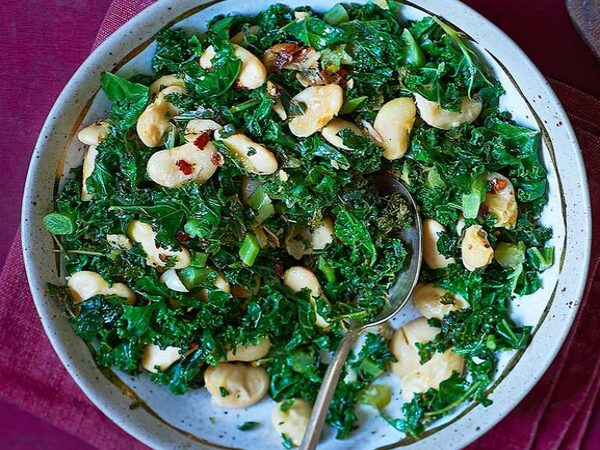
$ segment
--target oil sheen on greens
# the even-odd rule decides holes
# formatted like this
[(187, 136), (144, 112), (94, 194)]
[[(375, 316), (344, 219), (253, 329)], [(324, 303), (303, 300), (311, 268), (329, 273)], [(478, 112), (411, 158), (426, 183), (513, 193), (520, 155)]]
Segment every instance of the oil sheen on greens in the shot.
[[(191, 35), (177, 28), (159, 32), (151, 73), (128, 80), (104, 73), (101, 86), (112, 102), (110, 135), (99, 144), (95, 170), (86, 185), (94, 200), (81, 202), (81, 169), (67, 182), (46, 222), (65, 258), (67, 274), (82, 270), (96, 271), (109, 281), (126, 283), (137, 295), (136, 305), (126, 305), (116, 296), (96, 296), (84, 302), (71, 320), (77, 334), (94, 346), (97, 364), (137, 374), (142, 351), (146, 344), (180, 347), (186, 356), (166, 370), (149, 376), (178, 395), (202, 386), (204, 369), (222, 359), (228, 347), (254, 342), (267, 335), (274, 346), (263, 362), (271, 378), (270, 396), (278, 401), (298, 397), (314, 401), (326, 368), (322, 353), (335, 349), (344, 331), (340, 323), (346, 318), (369, 320), (386, 302), (386, 291), (408, 254), (396, 232), (412, 223), (392, 197), (378, 197), (369, 179), (380, 171), (400, 177), (419, 202), (423, 218), (433, 218), (453, 231), (466, 204), (475, 212), (465, 222), (484, 226), (494, 247), (499, 241), (510, 244), (512, 264), (497, 264), (469, 273), (460, 262), (460, 245), (454, 232), (442, 233), (438, 250), (459, 261), (445, 269), (422, 271), (421, 280), (436, 283), (462, 296), (471, 307), (430, 322), (442, 330), (435, 340), (419, 348), (423, 360), (452, 346), (466, 359), (467, 371), (442, 382), (439, 389), (417, 395), (399, 411), (386, 408), (390, 395), (388, 387), (373, 383), (394, 359), (383, 336), (371, 333), (345, 369), (357, 375), (340, 382), (326, 419), (342, 440), (360, 425), (355, 412), (358, 403), (371, 404), (393, 426), (409, 435), (418, 436), (428, 422), (447, 414), (464, 401), (491, 402), (485, 397), (496, 369), (498, 352), (526, 347), (531, 328), (517, 325), (510, 317), (511, 298), (536, 291), (541, 284), (538, 274), (552, 263), (552, 249), (544, 246), (552, 231), (535, 223), (546, 202), (546, 173), (539, 160), (539, 133), (516, 125), (497, 105), (503, 90), (455, 31), (429, 17), (415, 22), (398, 22), (399, 4), (390, 1), (386, 10), (373, 3), (338, 5), (324, 16), (299, 8), (310, 15), (299, 23), (290, 8), (276, 3), (255, 17), (219, 16), (210, 21), (207, 33)], [(271, 108), (274, 102), (264, 87), (249, 91), (236, 89), (234, 83), (241, 66), (229, 43), (231, 35), (259, 24), (259, 35), (248, 33), (241, 44), (259, 57), (276, 42), (294, 42), (320, 50), (322, 69), (354, 83), (346, 90), (342, 116), (359, 124), (373, 121), (378, 107), (389, 99), (418, 93), (450, 110), (459, 110), (462, 97), (483, 100), (483, 111), (475, 123), (444, 131), (416, 122), (406, 157), (391, 163), (381, 158), (381, 151), (370, 139), (346, 135), (347, 151), (330, 146), (318, 133), (308, 138), (296, 138)], [(171, 72), (184, 76), (188, 94), (171, 99), (185, 112), (171, 120), (181, 131), (192, 118), (212, 118), (231, 130), (241, 130), (274, 152), (289, 178), (260, 176), (268, 209), (244, 206), (239, 196), (244, 169), (225, 153), (225, 163), (205, 185), (190, 183), (172, 190), (151, 183), (144, 168), (153, 150), (144, 147), (133, 133), (136, 120), (150, 100), (149, 83)], [(255, 229), (258, 216), (270, 241), (282, 243), (291, 226), (317, 225), (326, 216), (334, 217), (336, 240), (325, 249), (304, 257), (301, 263), (314, 270), (331, 305), (320, 301), (317, 311), (333, 325), (327, 333), (314, 325), (316, 316), (307, 291), (295, 294), (281, 284), (281, 271), (298, 263), (280, 247), (262, 247), (251, 266), (243, 264), (238, 253), (246, 235)], [(144, 250), (138, 245), (120, 251), (107, 244), (106, 234), (123, 234), (134, 218), (152, 224), (161, 246), (186, 247), (192, 252), (192, 264), (182, 272), (190, 291), (208, 290), (205, 302), (191, 294), (170, 291), (159, 280), (160, 272), (146, 264)], [(519, 206), (518, 224), (512, 229), (494, 228), (494, 219), (477, 207), (487, 188), (480, 175), (492, 171), (501, 173), (513, 182)], [(269, 75), (283, 89), (282, 100), (289, 109), (289, 99), (303, 89), (290, 70)], [(215, 269), (247, 295), (241, 299), (214, 288)], [(210, 43), (218, 50), (218, 61), (209, 72), (199, 67), (198, 58)], [(69, 305), (72, 301), (66, 288), (53, 286), (50, 290)], [(170, 147), (184, 142), (181, 132), (166, 137)]]

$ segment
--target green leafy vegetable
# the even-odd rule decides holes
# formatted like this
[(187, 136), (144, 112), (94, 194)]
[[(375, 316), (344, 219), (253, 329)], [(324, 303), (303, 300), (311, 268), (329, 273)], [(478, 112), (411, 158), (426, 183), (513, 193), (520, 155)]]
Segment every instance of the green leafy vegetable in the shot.
[[(416, 199), (423, 218), (436, 220), (447, 229), (438, 235), (437, 250), (455, 262), (442, 269), (423, 268), (419, 279), (450, 291), (444, 302), (460, 296), (467, 305), (429, 322), (441, 330), (432, 341), (416, 345), (423, 363), (439, 352), (452, 351), (464, 358), (466, 370), (413, 397), (398, 410), (390, 411), (391, 389), (378, 381), (395, 359), (384, 336), (370, 333), (348, 361), (326, 417), (339, 439), (349, 438), (360, 423), (357, 405), (373, 406), (392, 427), (417, 438), (431, 422), (450, 413), (465, 402), (491, 403), (487, 395), (497, 370), (499, 352), (526, 348), (531, 330), (510, 317), (513, 297), (533, 293), (543, 285), (539, 274), (553, 265), (552, 231), (538, 222), (547, 201), (547, 174), (539, 157), (541, 133), (521, 126), (498, 107), (503, 91), (462, 34), (436, 18), (400, 22), (397, 1), (337, 4), (322, 16), (305, 7), (296, 9), (274, 3), (256, 16), (229, 15), (212, 18), (205, 34), (190, 34), (178, 28), (159, 32), (151, 67), (153, 76), (138, 75), (128, 80), (107, 72), (101, 75), (102, 88), (111, 102), (109, 134), (99, 143), (93, 170), (85, 182), (91, 199), (82, 201), (82, 170), (77, 168), (56, 199), (55, 209), (42, 220), (65, 257), (65, 273), (97, 272), (109, 285), (126, 284), (136, 299), (100, 294), (82, 300), (67, 287), (51, 286), (49, 291), (63, 303), (76, 333), (93, 347), (96, 363), (137, 375), (147, 345), (178, 348), (179, 360), (148, 376), (178, 395), (204, 386), (204, 370), (225, 360), (228, 350), (269, 339), (270, 351), (257, 362), (270, 376), (269, 394), (285, 412), (299, 398), (313, 403), (326, 371), (328, 358), (340, 342), (349, 321), (368, 322), (389, 304), (388, 292), (413, 251), (401, 239), (414, 220), (404, 198), (398, 195), (379, 195), (374, 178), (383, 174), (401, 179)], [(467, 98), (482, 105), (477, 119), (442, 131), (418, 119), (410, 133), (410, 145), (402, 160), (386, 161), (372, 125), (381, 106), (394, 99), (418, 94), (456, 113)], [(320, 133), (301, 138), (290, 133), (287, 119), (304, 112), (292, 98), (310, 84), (339, 84), (344, 91), (344, 103), (337, 115), (370, 133), (343, 129), (337, 134), (343, 145), (333, 145)], [(216, 172), (204, 183), (187, 182), (173, 189), (152, 182), (146, 170), (150, 157), (192, 142), (200, 153), (211, 142), (217, 152), (211, 160)], [(175, 74), (185, 81), (185, 91), (165, 96), (174, 108), (160, 146), (145, 148), (136, 135), (136, 121), (152, 100), (149, 85), (161, 76)], [(261, 59), (272, 46), (283, 43), (281, 67), (270, 71), (262, 87), (246, 90), (237, 81), (243, 67), (232, 41)], [(270, 150), (278, 164), (274, 174), (250, 172), (221, 140), (239, 132)], [(487, 233), (496, 258), (484, 269), (468, 271), (461, 262), (461, 230), (479, 224)], [(487, 181), (494, 172), (507, 178), (515, 190), (518, 213), (514, 226), (502, 227), (488, 205), (494, 186)], [(292, 266), (304, 266), (314, 273), (321, 287), (317, 297), (306, 289), (295, 292), (284, 284), (284, 272)], [(155, 249), (134, 240), (129, 228), (134, 219), (150, 225), (158, 258), (147, 258)], [(219, 140), (211, 130), (192, 139), (186, 125), (193, 119), (208, 119), (220, 125)], [(305, 252), (291, 256), (286, 249), (299, 240)], [(258, 422), (245, 422), (237, 427), (245, 432), (259, 426)], [(293, 441), (283, 434), (283, 445), (291, 449)], [(327, 322), (327, 330), (317, 326), (317, 319)], [(222, 387), (219, 396), (234, 395)], [(317, 230), (325, 234), (318, 239), (311, 234)]]

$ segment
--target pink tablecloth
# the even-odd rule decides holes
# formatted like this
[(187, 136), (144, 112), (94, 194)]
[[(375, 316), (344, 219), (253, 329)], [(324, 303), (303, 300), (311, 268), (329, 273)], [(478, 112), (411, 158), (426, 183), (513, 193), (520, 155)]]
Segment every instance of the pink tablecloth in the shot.
[[(43, 333), (26, 286), (21, 255), (20, 241), (17, 236), (6, 259), (7, 263), (0, 277), (0, 353), (0, 369), (3, 375), (0, 379), (0, 398), (19, 407), (98, 448), (109, 449), (143, 447), (103, 416), (82, 394), (60, 364)], [(600, 348), (600, 314), (593, 303), (600, 293), (595, 277), (600, 249), (593, 256), (587, 291), (575, 325), (560, 355), (542, 380), (521, 404), (503, 421), (473, 445), (470, 449), (576, 449), (580, 448), (593, 410), (599, 388)], [(600, 208), (600, 194), (598, 189), (600, 165), (600, 101), (561, 83), (553, 82), (554, 87), (570, 115), (582, 147), (591, 184), (593, 208)], [(138, 1), (116, 0), (112, 4), (98, 34), (97, 44), (117, 27), (152, 1)], [(600, 448), (600, 442), (589, 442), (590, 448)], [(599, 232), (598, 222), (594, 220), (594, 236)]]

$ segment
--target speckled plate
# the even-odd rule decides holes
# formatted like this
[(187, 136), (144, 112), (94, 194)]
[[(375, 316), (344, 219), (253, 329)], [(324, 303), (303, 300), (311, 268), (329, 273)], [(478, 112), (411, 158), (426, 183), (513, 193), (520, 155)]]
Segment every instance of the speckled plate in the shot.
[[(165, 25), (176, 25), (191, 30), (204, 30), (206, 22), (217, 13), (255, 14), (269, 5), (269, 0), (238, 1), (162, 0), (145, 10), (118, 30), (91, 54), (69, 82), (56, 102), (42, 130), (32, 158), (27, 179), (22, 216), (24, 257), (31, 290), (46, 332), (62, 362), (86, 395), (111, 419), (134, 437), (154, 448), (246, 448), (266, 450), (280, 448), (280, 439), (270, 425), (271, 400), (266, 399), (251, 409), (228, 411), (212, 406), (205, 389), (183, 396), (173, 396), (166, 389), (153, 385), (146, 376), (134, 377), (97, 367), (88, 348), (75, 334), (56, 303), (48, 294), (45, 283), (62, 283), (64, 279), (54, 254), (51, 236), (42, 229), (42, 217), (51, 210), (53, 199), (70, 168), (81, 164), (84, 148), (74, 137), (80, 126), (106, 116), (109, 103), (99, 89), (99, 73), (105, 70), (115, 70), (125, 76), (150, 72), (150, 59), (154, 49), (153, 36)], [(552, 244), (556, 249), (556, 264), (543, 274), (543, 290), (514, 302), (513, 313), (516, 321), (535, 327), (531, 345), (524, 351), (503, 354), (490, 395), (494, 403), (486, 408), (479, 405), (464, 405), (452, 415), (434, 424), (421, 440), (409, 441), (366, 408), (358, 410), (363, 426), (348, 441), (336, 441), (329, 433), (323, 441), (322, 449), (360, 449), (410, 447), (414, 449), (461, 448), (491, 428), (520, 401), (541, 377), (559, 350), (575, 316), (585, 283), (590, 252), (591, 215), (585, 171), (575, 136), (564, 111), (544, 78), (522, 51), (495, 26), (457, 0), (421, 0), (404, 4), (402, 16), (411, 19), (437, 14), (465, 33), (508, 92), (502, 99), (502, 106), (513, 114), (518, 123), (541, 131), (543, 138), (543, 160), (549, 175), (549, 202), (541, 220), (554, 229)], [(317, 11), (325, 12), (336, 0), (283, 0), (292, 7), (309, 4)], [(262, 423), (260, 427), (244, 433), (237, 431), (236, 426), (250, 419)], [(408, 310), (394, 320), (394, 326), (400, 326), (416, 314)], [(396, 411), (400, 400), (397, 395), (389, 411)]]

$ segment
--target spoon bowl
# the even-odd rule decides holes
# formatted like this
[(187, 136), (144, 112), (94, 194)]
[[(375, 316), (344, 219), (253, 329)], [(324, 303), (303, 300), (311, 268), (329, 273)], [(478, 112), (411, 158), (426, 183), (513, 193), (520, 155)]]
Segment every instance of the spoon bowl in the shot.
[(347, 323), (349, 329), (342, 339), (327, 369), (310, 417), (304, 437), (300, 446), (300, 450), (312, 450), (316, 448), (324, 425), (325, 418), (342, 370), (351, 349), (360, 335), (368, 328), (379, 325), (393, 318), (407, 303), (417, 283), (422, 261), (422, 226), (416, 203), (410, 193), (402, 183), (393, 177), (384, 175), (377, 175), (373, 180), (381, 196), (393, 194), (400, 194), (406, 199), (414, 219), (413, 226), (401, 232), (399, 236), (406, 245), (409, 253), (406, 268), (399, 273), (397, 278), (389, 291), (387, 305), (372, 321), (365, 323), (355, 321)]

